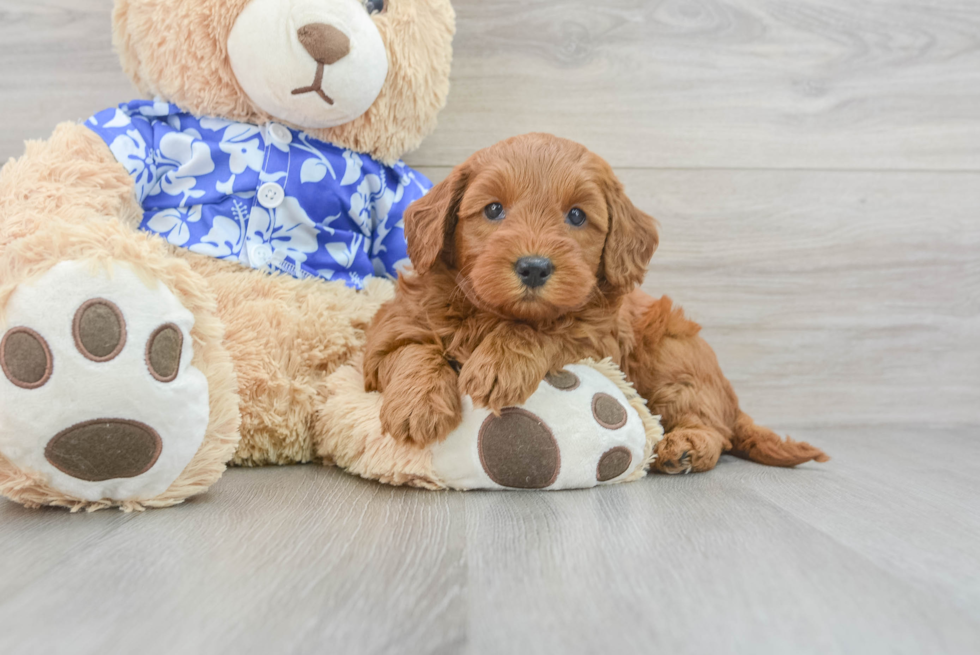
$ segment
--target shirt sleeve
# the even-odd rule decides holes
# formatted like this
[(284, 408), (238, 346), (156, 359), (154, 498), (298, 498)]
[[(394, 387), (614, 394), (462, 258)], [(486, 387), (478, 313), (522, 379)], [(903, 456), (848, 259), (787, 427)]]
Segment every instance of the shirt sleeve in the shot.
[[(392, 181), (389, 192), (392, 199), (389, 210), (385, 212), (383, 207), (376, 207), (377, 215), (386, 219), (378, 221), (373, 237), (372, 252), (376, 275), (396, 278), (410, 263), (404, 229), (404, 213), (412, 203), (426, 195), (433, 185), (425, 175), (400, 162), (391, 169)], [(383, 197), (376, 202), (385, 203)]]
[(101, 112), (86, 121), (85, 125), (103, 139), (114, 156), (134, 179), (137, 197), (141, 206), (155, 185), (157, 176), (157, 166), (154, 143), (154, 127), (149, 118), (139, 114), (134, 115), (126, 111), (127, 105), (123, 105), (118, 108), (112, 108)]

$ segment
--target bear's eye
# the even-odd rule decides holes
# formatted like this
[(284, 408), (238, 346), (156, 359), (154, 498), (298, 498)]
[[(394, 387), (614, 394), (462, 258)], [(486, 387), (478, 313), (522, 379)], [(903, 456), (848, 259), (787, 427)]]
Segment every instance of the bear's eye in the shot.
[(484, 212), (486, 218), (492, 221), (498, 221), (503, 219), (506, 216), (503, 204), (495, 202), (485, 207)]
[(384, 12), (387, 4), (387, 0), (364, 0), (364, 5), (367, 12), (371, 15), (378, 14)]
[(584, 211), (578, 208), (574, 208), (567, 214), (567, 222), (576, 227), (581, 227), (587, 222), (587, 216)]

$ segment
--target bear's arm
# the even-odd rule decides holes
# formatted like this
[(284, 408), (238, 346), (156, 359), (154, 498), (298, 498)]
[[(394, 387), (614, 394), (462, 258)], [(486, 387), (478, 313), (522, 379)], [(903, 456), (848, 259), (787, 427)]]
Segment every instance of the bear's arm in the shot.
[[(0, 172), (0, 246), (27, 235), (44, 224), (43, 216), (57, 216), (63, 220), (83, 222), (94, 220), (119, 220), (135, 229), (141, 222), (143, 213), (136, 198), (134, 182), (123, 166), (118, 162), (102, 139), (85, 126), (73, 123), (63, 123), (56, 128), (52, 136), (46, 141), (28, 141), (24, 155), (7, 163)], [(31, 220), (30, 215), (40, 220)]]

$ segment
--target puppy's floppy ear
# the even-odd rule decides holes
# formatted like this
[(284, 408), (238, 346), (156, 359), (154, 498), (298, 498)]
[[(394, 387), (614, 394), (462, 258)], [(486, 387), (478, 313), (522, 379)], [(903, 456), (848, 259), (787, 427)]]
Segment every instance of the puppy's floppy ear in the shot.
[(459, 208), (468, 183), (468, 173), (464, 166), (459, 166), (443, 181), (434, 187), (427, 195), (413, 203), (404, 213), (404, 227), (408, 245), (408, 253), (416, 272), (422, 274), (428, 272), (442, 255), (446, 256), (448, 265), (452, 265), (452, 242), (455, 230)]
[(610, 172), (604, 184), (609, 216), (609, 228), (603, 253), (603, 276), (611, 292), (615, 294), (627, 294), (643, 282), (648, 266), (659, 244), (659, 235), (655, 219), (638, 209), (626, 195), (622, 183)]

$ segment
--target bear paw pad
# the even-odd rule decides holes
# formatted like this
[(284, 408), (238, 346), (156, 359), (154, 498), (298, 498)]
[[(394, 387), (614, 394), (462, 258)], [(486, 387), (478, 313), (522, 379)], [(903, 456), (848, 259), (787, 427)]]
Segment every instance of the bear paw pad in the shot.
[(195, 318), (162, 283), (146, 284), (128, 265), (116, 264), (111, 271), (78, 262), (61, 262), (39, 278), (16, 289), (6, 306), (0, 349), (0, 454), (19, 468), (41, 474), (52, 489), (71, 498), (86, 501), (148, 500), (165, 492), (190, 462), (202, 444), (209, 421), (208, 382), (194, 365), (191, 333)]
[(475, 408), (469, 398), (464, 399), (464, 422), (445, 441), (432, 447), (434, 473), (449, 487), (460, 489), (559, 489), (584, 488), (623, 481), (643, 465), (647, 437), (642, 418), (616, 384), (595, 369), (585, 365), (574, 365), (548, 377), (523, 407), (504, 408), (498, 416), (485, 409)]

